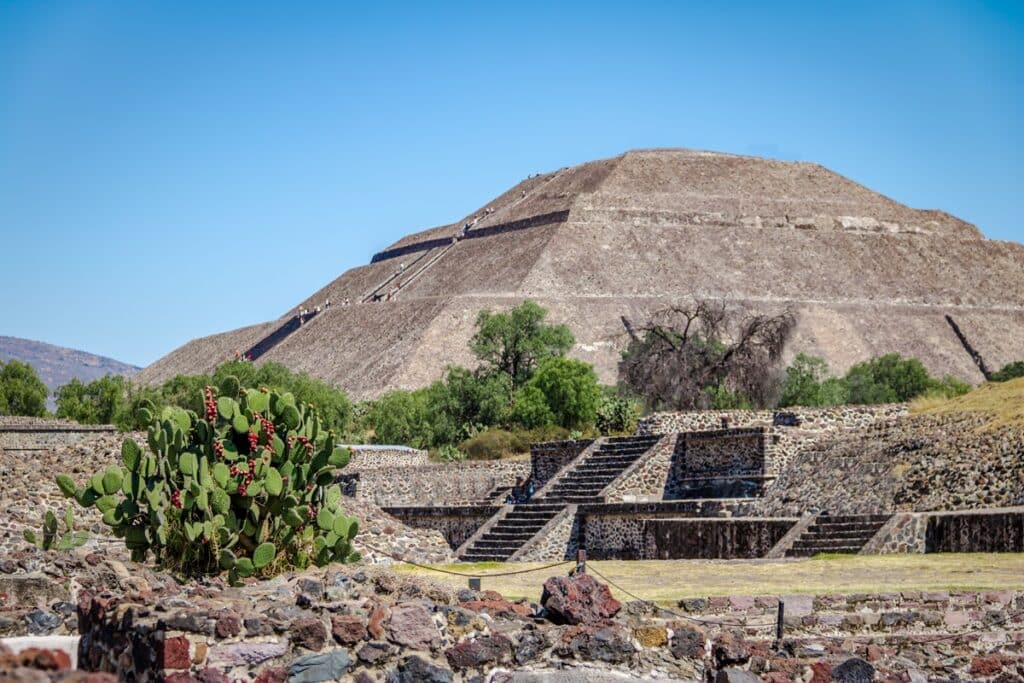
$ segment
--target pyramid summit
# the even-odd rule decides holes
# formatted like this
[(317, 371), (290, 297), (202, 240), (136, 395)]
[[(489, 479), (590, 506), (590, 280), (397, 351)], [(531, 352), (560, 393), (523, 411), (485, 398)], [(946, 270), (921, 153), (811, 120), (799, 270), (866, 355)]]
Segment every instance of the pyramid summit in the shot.
[(628, 339), (622, 320), (644, 321), (653, 311), (699, 299), (719, 301), (750, 311), (776, 312), (788, 307), (797, 314), (797, 328), (788, 350), (823, 356), (836, 374), (863, 360), (892, 351), (920, 358), (933, 374), (951, 374), (975, 382), (982, 378), (959, 334), (993, 367), (1024, 357), (1024, 245), (986, 239), (975, 226), (941, 211), (912, 209), (818, 165), (681, 149), (638, 150), (528, 178), (458, 221), (410, 235), (379, 251), (369, 264), (349, 270), (277, 319), (191, 341), (144, 369), (136, 378), (154, 384), (179, 373), (207, 372), (237, 352), (250, 352), (256, 362), (275, 361), (347, 389), (355, 398), (370, 398), (392, 388), (418, 388), (441, 376), (446, 364), (473, 365), (467, 346), (479, 310), (509, 308), (529, 297), (549, 309), (552, 321), (567, 323), (578, 340), (571, 354), (594, 364), (602, 381), (614, 384), (618, 359)]

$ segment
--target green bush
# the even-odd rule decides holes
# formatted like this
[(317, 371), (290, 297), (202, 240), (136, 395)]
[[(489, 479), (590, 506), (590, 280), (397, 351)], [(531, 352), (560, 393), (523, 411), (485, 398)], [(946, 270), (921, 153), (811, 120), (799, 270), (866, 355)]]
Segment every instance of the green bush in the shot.
[(991, 381), (1002, 382), (1017, 378), (1024, 377), (1024, 361), (1015, 361), (1004, 366), (1003, 368), (992, 375)]
[(589, 364), (578, 360), (566, 358), (550, 358), (542, 363), (526, 386), (538, 389), (543, 395), (556, 424), (571, 429), (586, 429), (594, 424), (601, 397), (601, 391), (593, 367)]
[(598, 407), (595, 426), (602, 435), (625, 434), (632, 434), (635, 430), (642, 411), (642, 401), (622, 396), (614, 387), (604, 387), (602, 391), (601, 401)]
[(11, 360), (5, 363), (0, 361), (0, 415), (42, 417), (46, 415), (46, 399), (49, 392), (45, 385), (39, 378), (31, 365), (15, 360)]
[(468, 457), (464, 452), (460, 451), (456, 446), (449, 444), (445, 444), (431, 452), (432, 457), (443, 462), (455, 462), (464, 460)]
[(228, 569), (231, 582), (254, 574), (267, 576), (289, 569), (359, 559), (350, 544), (358, 529), (357, 521), (343, 514), (341, 489), (333, 483), (336, 470), (348, 463), (349, 451), (338, 446), (310, 404), (296, 404), (293, 394), (240, 388), (239, 383), (225, 376), (219, 398), (210, 386), (204, 391), (202, 416), (178, 407), (166, 407), (156, 416), (151, 405), (140, 407), (140, 420), (147, 423), (149, 454), (132, 439), (123, 440), (121, 464), (108, 466), (79, 487), (67, 474), (56, 477), (61, 491), (84, 507), (96, 507), (116, 536), (123, 539), (134, 560), (142, 562), (151, 551), (160, 565), (193, 577)]
[(493, 460), (528, 451), (530, 443), (522, 437), (524, 435), (500, 429), (492, 429), (473, 436), (459, 444), (459, 450), (467, 454), (469, 459), (478, 460)]

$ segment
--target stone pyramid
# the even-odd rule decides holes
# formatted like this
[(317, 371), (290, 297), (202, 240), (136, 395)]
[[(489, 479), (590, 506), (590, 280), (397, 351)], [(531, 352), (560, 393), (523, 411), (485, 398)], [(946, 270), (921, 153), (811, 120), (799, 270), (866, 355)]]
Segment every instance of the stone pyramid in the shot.
[[(950, 322), (950, 318), (993, 370), (1024, 356), (1024, 245), (985, 239), (975, 226), (941, 211), (911, 209), (817, 165), (679, 149), (639, 150), (529, 178), (457, 222), (410, 235), (375, 255), (370, 264), (349, 270), (278, 319), (195, 340), (152, 364), (137, 376), (142, 382), (159, 382), (178, 373), (207, 372), (237, 352), (252, 352), (256, 362), (276, 361), (347, 389), (354, 398), (370, 398), (392, 388), (418, 388), (439, 377), (447, 364), (473, 365), (467, 346), (478, 310), (508, 308), (530, 297), (548, 309), (552, 320), (568, 324), (578, 340), (571, 354), (594, 364), (603, 382), (615, 383), (618, 358), (628, 339), (622, 320), (643, 321), (654, 310), (699, 299), (722, 301), (739, 308), (771, 312), (790, 307), (798, 316), (797, 332), (788, 351), (822, 355), (837, 374), (859, 361), (891, 351), (920, 358), (934, 374), (952, 374), (975, 383), (983, 377)], [(295, 316), (329, 301), (332, 305), (299, 324)]]

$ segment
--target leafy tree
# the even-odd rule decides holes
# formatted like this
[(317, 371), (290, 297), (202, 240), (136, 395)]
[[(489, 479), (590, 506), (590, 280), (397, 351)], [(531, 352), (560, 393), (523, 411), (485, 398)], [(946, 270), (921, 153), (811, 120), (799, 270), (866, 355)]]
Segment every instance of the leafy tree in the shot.
[(538, 389), (543, 395), (548, 407), (554, 418), (554, 423), (567, 428), (585, 428), (594, 425), (601, 398), (601, 391), (593, 367), (589, 364), (578, 360), (566, 358), (549, 358), (542, 363), (527, 385)]
[(112, 424), (116, 416), (121, 412), (126, 401), (126, 390), (127, 382), (122, 375), (107, 375), (86, 384), (76, 378), (56, 390), (57, 417), (69, 419), (85, 424)]
[(775, 403), (779, 384), (775, 368), (795, 325), (795, 317), (788, 311), (776, 316), (754, 315), (740, 317), (720, 305), (697, 301), (691, 307), (674, 307), (658, 312), (638, 331), (626, 320), (631, 339), (619, 365), (620, 378), (623, 385), (643, 398), (651, 409), (706, 409), (714, 405), (743, 403), (764, 407)]
[(1000, 370), (992, 375), (991, 381), (1002, 382), (1021, 377), (1024, 377), (1024, 361), (1016, 361), (1006, 365)]
[(898, 354), (891, 353), (851, 366), (844, 379), (849, 391), (849, 402), (856, 404), (876, 404), (908, 401), (935, 386), (936, 382), (917, 358), (904, 358)]
[(516, 392), (512, 414), (512, 421), (527, 429), (531, 429), (555, 423), (555, 417), (548, 405), (546, 397), (542, 390), (533, 384), (528, 384)]
[(428, 399), (429, 391), (423, 389), (414, 392), (399, 390), (389, 392), (380, 397), (374, 404), (369, 413), (368, 420), (375, 427), (374, 443), (401, 444), (416, 448), (429, 448), (434, 441)]
[(826, 361), (822, 358), (801, 353), (796, 356), (791, 364), (787, 367), (780, 400), (780, 406), (817, 406), (822, 405), (822, 384), (829, 376), (829, 369)]
[(509, 414), (509, 378), (502, 374), (486, 375), (472, 372), (464, 368), (449, 367), (443, 380), (433, 383), (429, 389), (429, 406), (434, 445), (455, 443), (464, 439), (477, 431), (506, 422)]
[(7, 415), (41, 417), (46, 415), (46, 398), (49, 392), (34, 370), (31, 365), (15, 360), (11, 360), (5, 363), (0, 362), (0, 415)]
[(545, 359), (564, 356), (576, 341), (566, 325), (554, 325), (544, 322), (548, 312), (533, 301), (528, 300), (506, 312), (494, 313), (488, 310), (480, 311), (476, 323), (477, 331), (470, 341), (470, 348), (480, 361), (484, 371), (503, 373), (510, 378), (512, 391), (523, 386)]

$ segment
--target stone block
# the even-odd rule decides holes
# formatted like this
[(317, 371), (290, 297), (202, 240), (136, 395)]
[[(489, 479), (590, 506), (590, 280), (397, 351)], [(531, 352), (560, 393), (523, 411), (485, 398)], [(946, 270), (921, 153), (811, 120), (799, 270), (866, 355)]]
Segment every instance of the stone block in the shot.
[(187, 637), (183, 636), (177, 636), (177, 637), (165, 638), (161, 644), (158, 651), (158, 661), (161, 668), (170, 670), (175, 669), (189, 669), (191, 665), (190, 648), (190, 643)]

